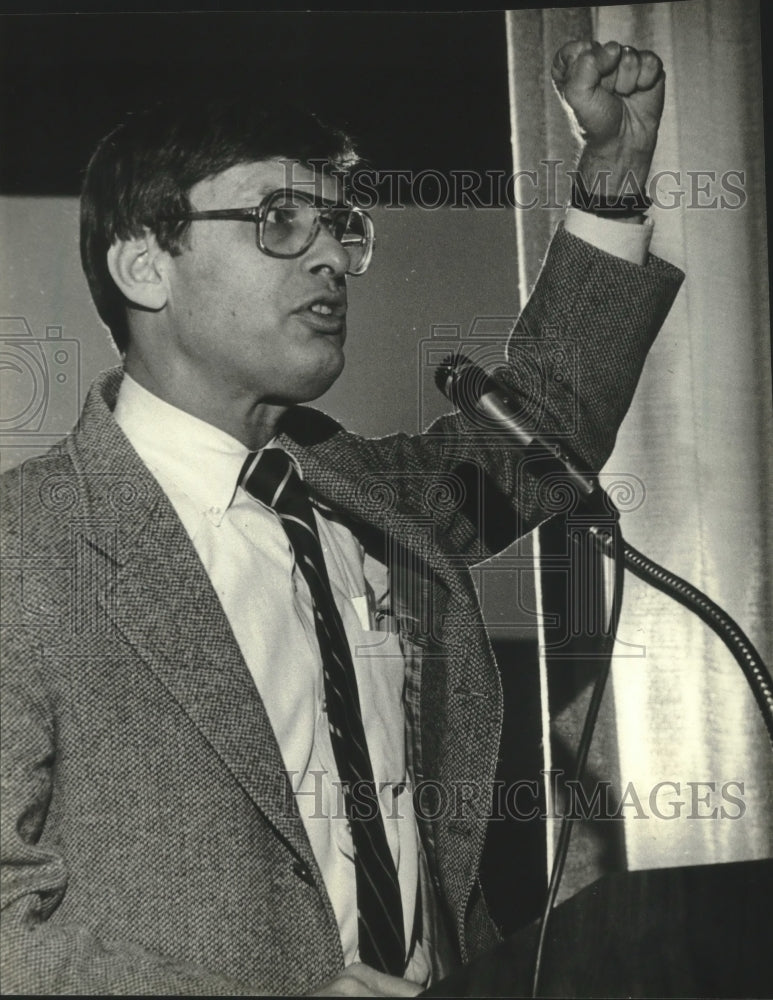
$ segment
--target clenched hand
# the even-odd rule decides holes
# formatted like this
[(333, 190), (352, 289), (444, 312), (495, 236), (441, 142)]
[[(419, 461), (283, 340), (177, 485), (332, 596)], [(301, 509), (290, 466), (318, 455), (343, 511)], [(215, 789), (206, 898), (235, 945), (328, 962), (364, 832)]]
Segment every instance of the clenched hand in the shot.
[(588, 191), (606, 174), (606, 196), (612, 198), (624, 191), (631, 194), (631, 176), (640, 191), (644, 191), (655, 146), (664, 103), (665, 75), (661, 61), (655, 53), (609, 42), (604, 45), (588, 41), (571, 41), (562, 46), (556, 54), (552, 66), (553, 83), (568, 109), (585, 144), (578, 169)]

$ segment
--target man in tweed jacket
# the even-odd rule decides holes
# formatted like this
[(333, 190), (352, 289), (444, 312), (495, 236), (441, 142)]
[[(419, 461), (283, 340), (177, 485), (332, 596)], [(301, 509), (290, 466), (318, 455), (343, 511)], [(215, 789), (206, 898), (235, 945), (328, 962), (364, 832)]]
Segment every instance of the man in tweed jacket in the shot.
[[(270, 135), (274, 122), (240, 109), (216, 120), (194, 156), (189, 148), (196, 115), (169, 133), (169, 119), (153, 115), (107, 140), (92, 164), (84, 195), (84, 260), (96, 303), (125, 357), (124, 367), (101, 375), (92, 388), (78, 426), (59, 448), (9, 474), (4, 484), (4, 568), (2, 820), (3, 990), (27, 993), (253, 994), (309, 992), (412, 995), (417, 968), (436, 976), (497, 940), (477, 878), (502, 723), (502, 693), (468, 568), (540, 521), (538, 491), (507, 446), (481, 439), (461, 413), (442, 418), (424, 435), (365, 440), (302, 404), (320, 395), (342, 369), (346, 279), (353, 255), (323, 224), (296, 257), (271, 257), (240, 222), (179, 226), (185, 211), (224, 209), (255, 204), (292, 168), (328, 202), (337, 200), (336, 180), (307, 166), (320, 156), (340, 162), (317, 123), (298, 120), (298, 135)], [(234, 608), (221, 590), (218, 564), (186, 521), (184, 503), (135, 448), (121, 397), (131, 381), (144, 392), (253, 451), (273, 439), (295, 457), (322, 518), (355, 542), (372, 591), (391, 569), (386, 609), (399, 628), (407, 780), (415, 787), (468, 789), (463, 809), (425, 809), (415, 820), (420, 842), (411, 949), (424, 958), (400, 980), (354, 963), (345, 946), (338, 894), (290, 787), (287, 760), (292, 744), (269, 707), (277, 693), (261, 687)], [(680, 272), (650, 255), (637, 263), (572, 234), (569, 222), (558, 230), (509, 348), (513, 360), (520, 336), (572, 339), (579, 351), (579, 383), (553, 402), (541, 428), (556, 433), (580, 420), (569, 445), (591, 469), (603, 465), (629, 404), (645, 357), (680, 285)], [(646, 177), (663, 99), (662, 69), (652, 54), (572, 43), (556, 57), (555, 77), (588, 135), (586, 168), (610, 166), (613, 186), (625, 166)], [(263, 152), (246, 152), (232, 137), (261, 119)], [(462, 487), (452, 503), (433, 504), (433, 487)], [(231, 141), (235, 148), (212, 170), (212, 147)], [(184, 198), (176, 207), (167, 178), (175, 177)], [(634, 210), (614, 228), (642, 222)], [(107, 183), (106, 162), (121, 166)], [(146, 178), (164, 175), (156, 190)]]

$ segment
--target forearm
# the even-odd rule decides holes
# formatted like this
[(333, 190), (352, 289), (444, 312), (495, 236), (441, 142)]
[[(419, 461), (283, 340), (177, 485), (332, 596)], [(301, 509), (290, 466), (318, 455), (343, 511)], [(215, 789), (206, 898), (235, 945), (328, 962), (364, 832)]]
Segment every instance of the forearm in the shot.
[[(619, 427), (629, 407), (648, 352), (674, 301), (684, 277), (679, 269), (651, 255), (643, 267), (596, 249), (559, 227), (534, 288), (520, 316), (507, 350), (511, 383), (516, 394), (523, 395), (522, 354), (536, 345), (543, 365), (542, 378), (547, 390), (536, 432), (559, 438), (591, 469), (599, 471), (611, 453)], [(551, 359), (561, 352), (570, 353), (562, 371)]]

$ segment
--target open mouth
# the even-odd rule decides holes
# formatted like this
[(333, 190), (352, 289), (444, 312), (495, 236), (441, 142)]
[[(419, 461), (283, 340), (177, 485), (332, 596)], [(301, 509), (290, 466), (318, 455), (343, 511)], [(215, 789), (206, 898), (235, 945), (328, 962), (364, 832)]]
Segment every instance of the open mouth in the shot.
[(342, 328), (346, 315), (346, 301), (344, 297), (335, 296), (317, 298), (310, 301), (296, 311), (296, 315), (300, 317), (307, 323), (325, 332), (336, 332)]

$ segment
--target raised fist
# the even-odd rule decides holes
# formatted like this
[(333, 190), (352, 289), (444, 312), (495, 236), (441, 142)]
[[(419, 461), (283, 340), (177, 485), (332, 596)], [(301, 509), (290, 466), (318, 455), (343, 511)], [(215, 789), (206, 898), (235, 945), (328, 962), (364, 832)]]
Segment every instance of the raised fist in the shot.
[(661, 60), (656, 54), (611, 42), (602, 45), (588, 41), (571, 41), (562, 46), (556, 54), (552, 66), (552, 79), (557, 90), (568, 109), (585, 144), (579, 168), (589, 186), (595, 182), (594, 174), (601, 170), (608, 172), (608, 194), (613, 197), (628, 172), (632, 171), (639, 188), (643, 191), (654, 151), (664, 102), (665, 76)]

